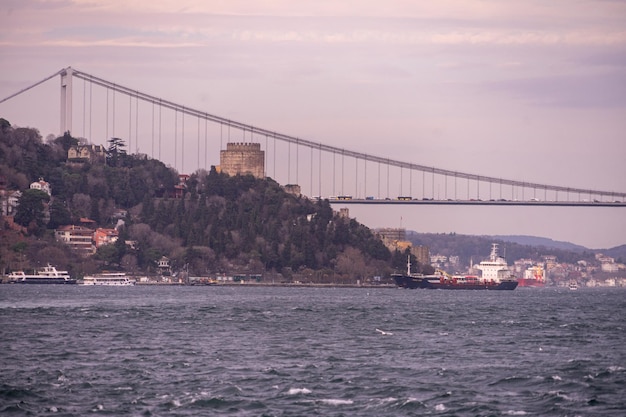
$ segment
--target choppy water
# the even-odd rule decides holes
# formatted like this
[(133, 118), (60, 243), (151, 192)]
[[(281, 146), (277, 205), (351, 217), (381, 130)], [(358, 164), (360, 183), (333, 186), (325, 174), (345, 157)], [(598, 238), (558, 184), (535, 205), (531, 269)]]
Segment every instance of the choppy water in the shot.
[(89, 415), (186, 416), (417, 416), (428, 415), (481, 416), (520, 415), (561, 416), (626, 416), (626, 290), (584, 289), (577, 291), (521, 288), (511, 292), (378, 289), (232, 287), (89, 287), (0, 285), (0, 414), (79, 416)]

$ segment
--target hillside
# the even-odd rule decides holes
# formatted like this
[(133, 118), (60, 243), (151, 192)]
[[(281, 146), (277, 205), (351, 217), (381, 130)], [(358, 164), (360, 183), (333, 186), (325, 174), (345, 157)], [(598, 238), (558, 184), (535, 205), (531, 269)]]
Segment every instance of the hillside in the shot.
[(547, 238), (531, 236), (515, 235), (497, 235), (493, 236), (485, 236), (492, 239), (496, 239), (500, 241), (515, 243), (526, 246), (543, 247), (553, 249), (558, 249), (568, 251), (581, 253), (586, 251), (589, 252), (591, 250), (582, 246), (573, 244), (568, 242), (557, 241)]
[(431, 254), (439, 254), (447, 256), (454, 255), (459, 256), (461, 265), (469, 265), (470, 261), (477, 262), (487, 258), (490, 253), (492, 243), (498, 243), (500, 247), (500, 254), (510, 261), (523, 258), (537, 260), (546, 255), (555, 255), (560, 262), (575, 263), (582, 259), (591, 262), (595, 259), (595, 253), (589, 249), (577, 250), (569, 250), (541, 245), (537, 246), (512, 242), (495, 236), (484, 236), (462, 235), (453, 233), (447, 234), (440, 234), (407, 232), (407, 237), (413, 244), (429, 246)]
[[(170, 259), (174, 270), (186, 270), (192, 275), (250, 273), (271, 275), (280, 280), (343, 281), (388, 274), (401, 257), (394, 256), (368, 228), (351, 219), (341, 217), (332, 211), (328, 201), (316, 201), (286, 193), (281, 186), (271, 179), (257, 179), (251, 176), (228, 176), (215, 170), (194, 172), (183, 184), (175, 170), (144, 155), (127, 155), (121, 138), (111, 138), (104, 158), (68, 162), (68, 148), (87, 142), (67, 135), (43, 141), (36, 129), (12, 127), (8, 121), (0, 118), (0, 185), (4, 191), (19, 190), (22, 196), (14, 218), (21, 231), (17, 231), (4, 222), (0, 247), (0, 270), (37, 267), (50, 262), (79, 276), (102, 269), (118, 269), (145, 274), (155, 273), (157, 261), (164, 256)], [(88, 218), (92, 227), (118, 228), (119, 238), (115, 244), (101, 246), (93, 256), (81, 258), (72, 254), (66, 246), (55, 241), (54, 230), (60, 226), (83, 223)], [(50, 183), (51, 197), (41, 191), (28, 189), (29, 184), (41, 178)]]
[(547, 238), (528, 236), (508, 236), (503, 235), (499, 236), (491, 236), (490, 239), (495, 239), (500, 241), (516, 243), (527, 246), (537, 247), (541, 247), (549, 249), (559, 249), (567, 252), (582, 253), (600, 253), (604, 255), (609, 256), (615, 259), (626, 260), (626, 245), (621, 245), (613, 248), (597, 249), (589, 249), (585, 247), (567, 242), (560, 241), (556, 241)]

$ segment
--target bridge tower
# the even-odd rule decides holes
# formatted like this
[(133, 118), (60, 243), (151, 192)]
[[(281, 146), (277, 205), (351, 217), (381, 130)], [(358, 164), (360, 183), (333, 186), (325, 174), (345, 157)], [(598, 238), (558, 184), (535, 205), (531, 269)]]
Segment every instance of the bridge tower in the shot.
[(72, 128), (72, 75), (73, 71), (71, 67), (69, 67), (61, 71), (61, 117), (60, 124), (61, 130), (60, 134), (62, 135), (66, 132), (71, 132)]

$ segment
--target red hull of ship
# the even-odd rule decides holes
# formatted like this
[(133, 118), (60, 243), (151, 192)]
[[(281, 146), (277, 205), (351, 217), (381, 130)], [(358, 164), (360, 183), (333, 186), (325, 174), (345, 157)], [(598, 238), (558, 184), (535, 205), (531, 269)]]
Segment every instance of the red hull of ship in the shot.
[(545, 285), (545, 281), (541, 281), (536, 279), (531, 279), (522, 278), (518, 279), (518, 286), (521, 287), (544, 287)]

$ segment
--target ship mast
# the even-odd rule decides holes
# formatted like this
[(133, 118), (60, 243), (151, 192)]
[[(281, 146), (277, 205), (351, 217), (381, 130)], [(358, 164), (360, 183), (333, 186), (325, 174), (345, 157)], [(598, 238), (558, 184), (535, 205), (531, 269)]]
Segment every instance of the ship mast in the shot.
[(411, 268), (410, 255), (407, 255), (407, 276), (410, 276), (411, 274)]

